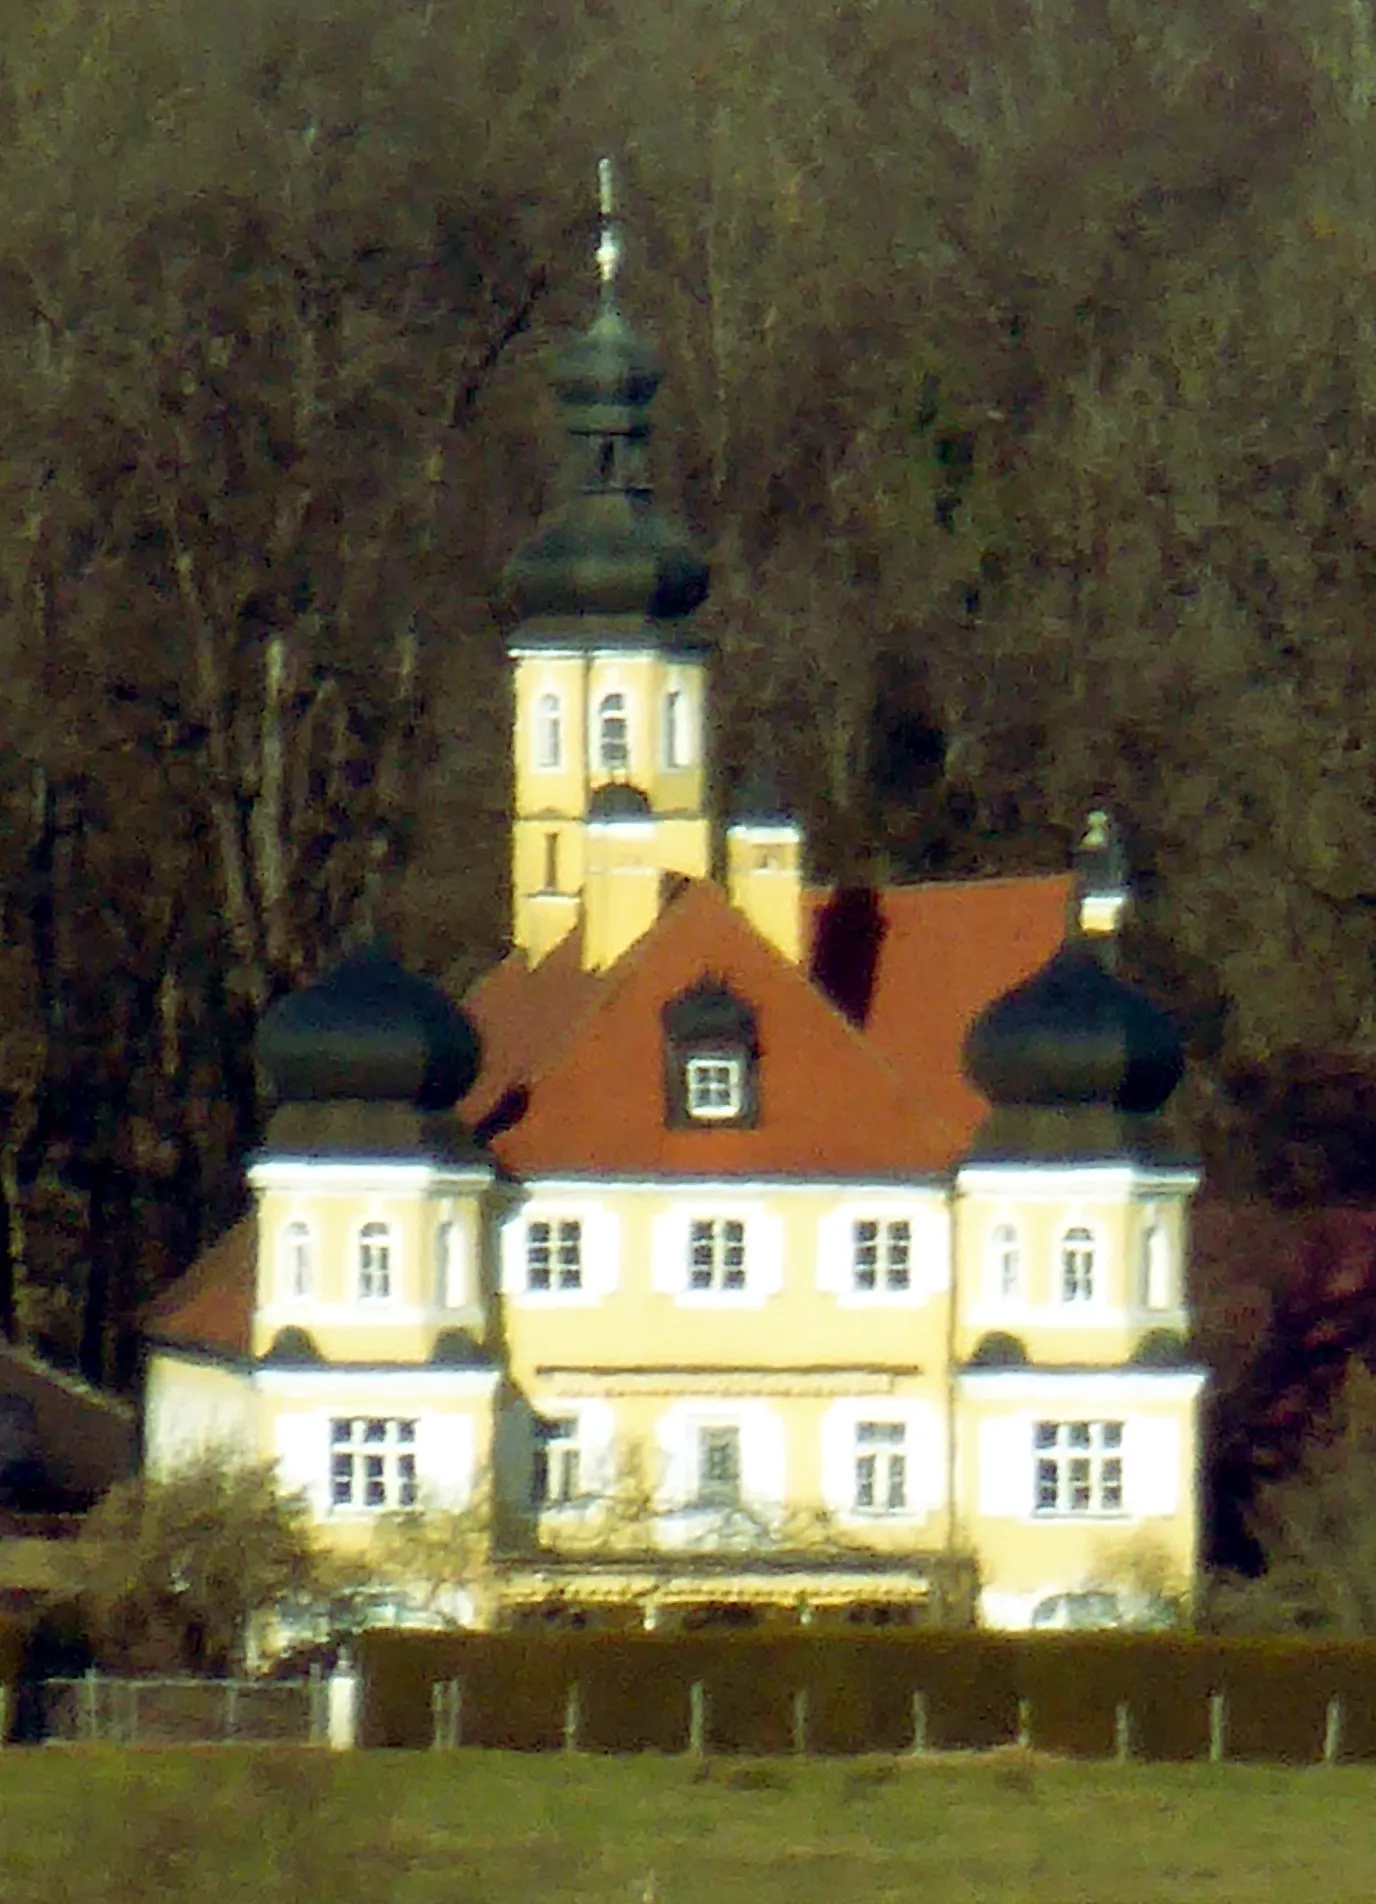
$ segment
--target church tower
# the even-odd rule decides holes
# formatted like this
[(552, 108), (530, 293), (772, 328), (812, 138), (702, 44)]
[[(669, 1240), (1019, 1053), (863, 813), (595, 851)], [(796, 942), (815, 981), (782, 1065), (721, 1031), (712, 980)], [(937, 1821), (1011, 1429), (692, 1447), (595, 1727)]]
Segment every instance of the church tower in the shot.
[(656, 509), (648, 474), (649, 412), (663, 372), (656, 355), (622, 315), (616, 293), (621, 244), (613, 216), (610, 165), (601, 166), (600, 304), (593, 323), (556, 358), (556, 387), (567, 439), (560, 499), (507, 569), (507, 586), (520, 618), (508, 650), (515, 669), (513, 879), (513, 939), (533, 963), (545, 957), (583, 918), (583, 963), (595, 969), (612, 962), (653, 919), (664, 874), (707, 875), (711, 858), (705, 772), (707, 648), (691, 617), (708, 592), (707, 568), (682, 529)]

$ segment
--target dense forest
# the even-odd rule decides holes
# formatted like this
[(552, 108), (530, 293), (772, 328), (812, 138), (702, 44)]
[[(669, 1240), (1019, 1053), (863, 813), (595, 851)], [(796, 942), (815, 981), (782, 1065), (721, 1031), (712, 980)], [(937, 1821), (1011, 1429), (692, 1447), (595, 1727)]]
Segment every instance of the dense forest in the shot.
[(1107, 798), (1127, 828), (1140, 894), (1128, 965), (1182, 1015), (1193, 1057), (1185, 1110), (1221, 1194), (1322, 1201), (1370, 1194), (1376, 928), (1376, 288), (1376, 32), (1367, 0), (854, 0), (662, 0), (234, 0), (5, 0), (0, 83), (0, 1328), (109, 1380), (132, 1376), (136, 1307), (231, 1217), (258, 1115), (247, 1037), (260, 1007), (374, 923), (457, 988), (501, 950), (506, 910), (507, 721), (500, 569), (550, 495), (558, 457), (546, 348), (591, 309), (597, 156), (616, 152), (626, 186), (626, 305), (658, 340), (669, 372), (658, 408), (660, 487), (712, 551), (718, 794), (766, 747), (780, 759), (820, 878), (900, 878), (1060, 867), (1088, 802)]

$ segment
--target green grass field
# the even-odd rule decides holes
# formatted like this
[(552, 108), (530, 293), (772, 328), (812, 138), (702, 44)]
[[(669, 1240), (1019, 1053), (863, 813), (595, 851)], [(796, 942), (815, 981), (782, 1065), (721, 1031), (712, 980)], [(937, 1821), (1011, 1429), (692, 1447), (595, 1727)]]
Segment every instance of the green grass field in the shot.
[(343, 1760), (312, 1752), (121, 1752), (111, 1749), (37, 1749), (0, 1754), (0, 1899), (6, 1904), (124, 1904), (124, 1900), (252, 1900), (265, 1904), (495, 1904), (537, 1898), (541, 1904), (849, 1904), (849, 1900), (967, 1904), (1342, 1904), (1376, 1897), (1376, 1770), (1078, 1765), (1005, 1755), (978, 1761), (716, 1761), (696, 1776), (686, 1760), (362, 1753)]

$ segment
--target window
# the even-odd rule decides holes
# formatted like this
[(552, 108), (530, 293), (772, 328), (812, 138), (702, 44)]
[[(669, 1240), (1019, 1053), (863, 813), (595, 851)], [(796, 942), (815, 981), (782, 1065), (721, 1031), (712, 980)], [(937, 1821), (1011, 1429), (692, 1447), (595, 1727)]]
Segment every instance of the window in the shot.
[(723, 1507), (739, 1505), (741, 1495), (740, 1484), (740, 1430), (734, 1426), (703, 1427), (699, 1432), (698, 1457), (698, 1499), (700, 1506)]
[(989, 1292), (996, 1301), (1005, 1302), (1016, 1300), (1020, 1294), (1021, 1272), (1021, 1253), (1017, 1229), (1010, 1223), (1001, 1223), (994, 1226), (989, 1239)]
[(559, 835), (555, 832), (547, 832), (544, 837), (544, 864), (543, 891), (556, 893), (559, 889)]
[(907, 1219), (891, 1220), (858, 1220), (852, 1226), (853, 1287), (860, 1292), (908, 1290), (911, 1285), (911, 1225)]
[(582, 1223), (578, 1219), (534, 1220), (528, 1224), (526, 1235), (527, 1288), (537, 1291), (582, 1289)]
[(708, 1121), (736, 1118), (741, 1112), (744, 1065), (740, 1058), (729, 1057), (689, 1058), (686, 1068), (687, 1105), (691, 1118)]
[(603, 696), (598, 713), (598, 758), (602, 770), (609, 773), (621, 772), (629, 768), (629, 741), (625, 697), (621, 692), (614, 692)]
[(281, 1251), (282, 1291), (288, 1299), (297, 1300), (311, 1296), (313, 1286), (313, 1251), (309, 1225), (303, 1221), (293, 1221), (287, 1225), (283, 1233)]
[(1091, 1232), (1083, 1226), (1075, 1226), (1065, 1232), (1061, 1248), (1061, 1290), (1063, 1303), (1086, 1303), (1094, 1300), (1095, 1244)]
[(361, 1301), (384, 1300), (391, 1296), (391, 1241), (390, 1228), (386, 1223), (375, 1221), (364, 1224), (359, 1234), (358, 1263), (358, 1293)]
[(743, 1221), (724, 1219), (694, 1219), (690, 1225), (689, 1285), (692, 1290), (743, 1290), (745, 1286), (745, 1237)]
[(415, 1455), (416, 1423), (412, 1418), (334, 1418), (331, 1423), (331, 1499), (333, 1506), (384, 1510), (414, 1507), (418, 1498)]
[(438, 1303), (444, 1308), (458, 1308), (463, 1306), (466, 1297), (462, 1238), (458, 1227), (452, 1220), (446, 1220), (439, 1224), (436, 1231), (436, 1290)]
[(532, 1470), (532, 1505), (539, 1507), (567, 1504), (580, 1496), (580, 1453), (577, 1443), (577, 1420), (573, 1416), (538, 1420)]
[(1035, 1508), (1040, 1515), (1113, 1514), (1123, 1512), (1123, 1423), (1115, 1421), (1042, 1422), (1035, 1425)]
[(1142, 1275), (1144, 1304), (1148, 1309), (1161, 1310), (1169, 1308), (1172, 1300), (1170, 1251), (1168, 1239), (1162, 1227), (1153, 1221), (1144, 1233)]
[(680, 769), (689, 766), (691, 754), (689, 739), (687, 698), (682, 690), (672, 689), (665, 694), (663, 706), (663, 758), (665, 769)]
[(854, 1504), (858, 1510), (900, 1512), (907, 1508), (906, 1428), (902, 1422), (859, 1422), (856, 1429), (855, 1482)]
[(535, 711), (535, 762), (538, 770), (558, 770), (563, 764), (562, 729), (562, 709), (559, 695), (546, 692), (538, 698)]

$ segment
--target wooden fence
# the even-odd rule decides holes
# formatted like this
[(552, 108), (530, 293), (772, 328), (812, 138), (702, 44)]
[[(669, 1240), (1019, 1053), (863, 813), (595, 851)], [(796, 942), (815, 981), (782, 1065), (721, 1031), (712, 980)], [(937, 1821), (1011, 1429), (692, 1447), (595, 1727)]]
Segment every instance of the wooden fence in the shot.
[(299, 1680), (172, 1678), (120, 1678), (91, 1671), (79, 1678), (50, 1678), (34, 1689), (40, 1704), (39, 1732), (44, 1741), (60, 1743), (96, 1742), (126, 1745), (245, 1744), (324, 1744), (330, 1738), (330, 1681), (318, 1672)]

